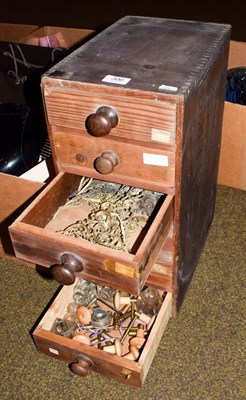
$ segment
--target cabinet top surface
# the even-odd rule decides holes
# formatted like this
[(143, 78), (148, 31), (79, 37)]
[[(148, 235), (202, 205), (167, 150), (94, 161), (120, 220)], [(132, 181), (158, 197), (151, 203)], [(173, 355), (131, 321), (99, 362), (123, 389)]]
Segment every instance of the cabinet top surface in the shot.
[(170, 93), (175, 94), (188, 92), (199, 83), (225, 45), (230, 41), (230, 25), (221, 24), (146, 17), (129, 16), (121, 19), (77, 49), (49, 70), (45, 75), (53, 79), (75, 82), (81, 82), (99, 85), (122, 87), (129, 89)]

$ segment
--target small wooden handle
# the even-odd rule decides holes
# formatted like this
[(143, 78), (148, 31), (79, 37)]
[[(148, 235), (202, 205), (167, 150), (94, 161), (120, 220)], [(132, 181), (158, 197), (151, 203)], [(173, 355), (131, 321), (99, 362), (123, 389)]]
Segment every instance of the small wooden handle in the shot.
[(94, 163), (94, 168), (95, 166), (96, 171), (102, 174), (107, 174), (112, 173), (115, 167), (118, 163), (118, 158), (117, 154), (114, 153), (109, 151), (105, 151), (97, 158), (96, 159)]
[(90, 368), (94, 365), (91, 359), (83, 355), (79, 355), (78, 357), (77, 355), (77, 362), (70, 364), (70, 370), (75, 374), (79, 376), (83, 377), (87, 376), (90, 371)]
[(86, 125), (87, 132), (93, 136), (99, 137), (108, 135), (113, 128), (118, 124), (118, 116), (115, 110), (110, 107), (106, 106), (101, 106), (103, 107), (98, 108), (96, 112), (97, 113), (92, 114), (87, 117), (85, 125)]
[(121, 309), (119, 308), (123, 305), (127, 305), (131, 303), (131, 299), (130, 296), (122, 296), (121, 297), (120, 292), (117, 291), (114, 296), (114, 305), (116, 309)]
[(66, 253), (61, 256), (61, 264), (56, 264), (51, 267), (51, 272), (53, 277), (57, 282), (62, 284), (65, 285), (70, 285), (74, 283), (75, 281), (76, 275), (75, 277), (75, 272), (79, 272), (83, 270), (83, 263), (79, 260), (73, 255), (68, 253)]

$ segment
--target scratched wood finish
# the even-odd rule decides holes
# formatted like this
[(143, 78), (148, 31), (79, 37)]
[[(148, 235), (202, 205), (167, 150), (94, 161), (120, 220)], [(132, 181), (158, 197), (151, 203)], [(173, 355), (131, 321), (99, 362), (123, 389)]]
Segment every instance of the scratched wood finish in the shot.
[(55, 319), (63, 317), (68, 304), (72, 302), (73, 286), (64, 286), (61, 290), (39, 323), (33, 334), (35, 343), (39, 351), (57, 359), (64, 361), (69, 364), (75, 362), (78, 354), (82, 354), (90, 358), (94, 365), (91, 368), (92, 371), (101, 373), (122, 383), (137, 387), (141, 387), (143, 384), (155, 353), (171, 314), (171, 306), (172, 298), (171, 294), (167, 294), (149, 335), (138, 361), (131, 361), (115, 355), (107, 353), (94, 347), (78, 343), (71, 339), (62, 337), (50, 331)]
[(148, 277), (165, 239), (169, 232), (169, 227), (173, 219), (173, 195), (168, 195), (158, 211), (146, 234), (136, 248), (134, 255), (95, 244), (86, 240), (66, 237), (46, 228), (60, 205), (64, 204), (68, 196), (75, 190), (81, 178), (80, 176), (61, 172), (44, 190), (15, 222), (10, 228), (11, 237), (15, 252), (18, 257), (45, 267), (49, 267), (55, 264), (60, 264), (62, 253), (72, 253), (83, 262), (84, 267), (79, 276), (91, 280), (95, 280), (99, 283), (130, 291), (134, 294), (138, 294)]
[[(144, 283), (168, 291), (169, 306), (160, 315), (160, 324), (155, 324), (150, 341), (144, 350), (138, 363), (118, 362), (118, 358), (106, 354), (102, 358), (95, 353), (96, 349), (83, 348), (83, 353), (91, 357), (95, 364), (94, 369), (125, 383), (142, 386), (172, 308), (172, 315), (176, 316), (184, 298), (205, 242), (213, 216), (216, 196), (216, 188), (230, 30), (229, 25), (131, 16), (120, 20), (71, 54), (44, 74), (41, 85), (53, 158), (57, 171), (69, 172), (70, 177), (62, 182), (66, 174), (61, 175), (50, 189), (25, 213), (9, 228), (17, 256), (48, 266), (57, 262), (65, 249), (86, 260), (84, 270), (79, 276), (136, 294)], [(103, 249), (89, 244), (82, 249), (73, 239), (67, 239), (66, 244), (44, 228), (50, 213), (54, 213), (67, 192), (82, 175), (99, 178), (100, 174), (95, 171), (94, 161), (104, 150), (110, 150), (119, 155), (119, 163), (112, 172), (101, 179), (159, 191), (168, 195), (160, 213), (136, 254), (119, 254), (111, 249)], [(42, 325), (34, 332), (38, 349), (51, 356), (49, 348), (57, 349), (60, 358), (68, 362), (73, 362), (81, 347), (64, 338), (57, 338)], [(119, 115), (119, 122), (106, 137), (91, 137), (85, 129), (85, 119), (101, 105), (113, 107)], [(168, 166), (144, 165), (143, 153), (167, 156)], [(109, 76), (113, 77), (112, 81), (105, 80)]]
[[(216, 179), (224, 95), (225, 74), (230, 33), (230, 27), (226, 25), (137, 17), (126, 17), (101, 33), (50, 69), (42, 78), (42, 90), (54, 160), (58, 169), (80, 175), (96, 176), (93, 161), (101, 151), (111, 148), (120, 154), (120, 163), (110, 175), (113, 181), (153, 189), (174, 195), (172, 289), (175, 298), (174, 309), (180, 307), (206, 238), (214, 210)], [(91, 137), (85, 132), (85, 118), (99, 106), (104, 105), (104, 101), (119, 110), (120, 124), (105, 138)], [(39, 216), (40, 222), (29, 231), (24, 219), (18, 226), (13, 226), (13, 240), (18, 254), (24, 257), (28, 252), (27, 240), (35, 235), (41, 250), (43, 241), (38, 231), (48, 216), (35, 205), (28, 218)], [(152, 152), (168, 156), (169, 167), (140, 165), (141, 152)], [(153, 141), (149, 131), (152, 127), (169, 131), (176, 141), (169, 144)], [(50, 232), (47, 258), (55, 262), (62, 249)], [(131, 78), (128, 84), (123, 86), (102, 80), (108, 74)], [(54, 211), (57, 206), (54, 193), (44, 200), (42, 207)], [(36, 251), (38, 261), (47, 265), (43, 251), (31, 248), (29, 257), (33, 257)], [(160, 270), (165, 270), (166, 261), (156, 264), (154, 272), (156, 281)], [(85, 162), (74, 161), (79, 151), (85, 158)], [(69, 240), (69, 249), (75, 251), (75, 245)], [(64, 194), (62, 184), (59, 189), (61, 198)], [(112, 270), (108, 264), (109, 281)], [(21, 227), (21, 233), (16, 232)]]
[(174, 259), (174, 241), (173, 224), (170, 224), (169, 231), (165, 240), (162, 248), (158, 254), (157, 258), (146, 281), (146, 284), (155, 288), (166, 291), (166, 292), (173, 293), (173, 281)]
[(43, 84), (48, 120), (49, 125), (55, 126), (78, 129), (85, 133), (88, 137), (85, 126), (86, 118), (100, 107), (106, 105), (113, 108), (118, 113), (119, 122), (109, 135), (111, 137), (134, 139), (150, 143), (158, 143), (172, 146), (175, 144), (176, 122), (176, 104), (172, 102), (162, 101), (157, 99), (147, 100), (140, 97), (118, 96), (116, 92), (111, 94), (100, 93), (98, 86), (85, 90), (83, 84), (74, 86), (71, 82), (61, 81), (59, 87), (44, 79)]
[[(97, 138), (78, 132), (52, 130), (54, 151), (56, 155), (57, 164), (61, 170), (92, 177), (98, 179), (103, 179), (126, 184), (130, 183), (135, 186), (166, 193), (174, 193), (175, 179), (175, 152), (144, 146), (137, 143), (117, 141), (111, 137)], [(118, 164), (110, 174), (101, 174), (95, 170), (94, 165), (95, 160), (105, 151), (111, 151), (118, 155)], [(168, 166), (154, 165), (143, 161), (146, 156), (150, 158), (157, 157), (164, 157)], [(83, 161), (79, 161), (82, 155)]]
[(179, 309), (186, 293), (206, 239), (213, 218), (216, 196), (217, 179), (223, 115), (225, 83), (227, 68), (227, 63), (229, 47), (229, 42), (227, 42), (211, 68), (209, 73), (204, 78), (201, 84), (194, 89), (194, 93), (185, 103), (183, 118), (183, 129), (181, 185), (180, 192), (176, 200), (180, 208), (179, 221), (178, 256), (177, 303), (177, 308)]

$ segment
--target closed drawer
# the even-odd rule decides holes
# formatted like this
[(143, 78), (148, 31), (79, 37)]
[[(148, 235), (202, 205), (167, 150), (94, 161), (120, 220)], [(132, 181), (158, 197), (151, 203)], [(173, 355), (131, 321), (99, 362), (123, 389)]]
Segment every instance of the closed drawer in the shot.
[[(118, 222), (120, 235), (124, 233), (125, 237), (129, 236), (128, 249), (121, 247), (122, 238), (118, 233), (117, 247), (105, 245), (109, 235), (107, 226), (103, 225), (106, 230), (103, 236), (100, 234), (94, 242), (83, 236), (78, 238), (73, 236), (65, 228), (89, 216), (88, 201), (80, 207), (63, 208), (67, 200), (77, 189), (81, 181), (81, 176), (65, 173), (60, 173), (44, 190), (14, 223), (9, 228), (14, 249), (17, 257), (48, 268), (53, 266), (51, 270), (55, 273), (55, 279), (62, 284), (69, 284), (73, 282), (76, 275), (129, 292), (133, 294), (138, 294), (148, 277), (168, 234), (170, 226), (173, 220), (173, 195), (159, 194), (158, 201), (143, 226), (137, 224), (137, 229), (125, 231), (120, 217), (114, 216)], [(89, 197), (90, 204), (98, 200), (94, 197)], [(100, 213), (100, 218), (105, 218), (105, 213)], [(82, 229), (80, 223), (78, 229)], [(97, 231), (93, 229), (93, 235)], [(112, 217), (113, 213), (107, 217)]]
[(101, 179), (102, 175), (107, 176), (109, 180), (127, 184), (130, 182), (135, 186), (139, 186), (158, 191), (169, 193), (174, 193), (175, 179), (175, 153), (172, 151), (141, 145), (137, 142), (123, 142), (111, 137), (101, 138), (96, 138), (79, 131), (70, 131), (59, 129), (52, 129), (53, 151), (55, 155), (57, 165), (60, 170)]
[(148, 143), (152, 143), (157, 146), (165, 145), (169, 147), (175, 147), (176, 139), (176, 116), (177, 108), (176, 101), (169, 101), (159, 100), (155, 94), (146, 94), (138, 92), (133, 96), (129, 90), (114, 88), (109, 88), (105, 86), (88, 85), (72, 81), (60, 80), (58, 86), (56, 80), (52, 81), (52, 77), (44, 77), (42, 83), (43, 93), (47, 115), (48, 123), (53, 126), (77, 129), (86, 133), (86, 123), (89, 116), (97, 112), (100, 107), (104, 106), (112, 108), (117, 113), (118, 119), (118, 124), (109, 131), (108, 136), (124, 139), (136, 140)]
[[(33, 334), (36, 345), (38, 350), (45, 354), (66, 362), (72, 369), (76, 373), (85, 375), (91, 371), (100, 373), (126, 384), (139, 387), (143, 384), (166, 326), (171, 315), (172, 297), (171, 293), (166, 294), (160, 310), (157, 315), (153, 324), (148, 330), (145, 342), (139, 350), (139, 354), (136, 360), (132, 360), (126, 359), (123, 355), (129, 351), (129, 336), (127, 336), (122, 346), (122, 356), (111, 354), (98, 348), (94, 345), (80, 343), (68, 337), (61, 336), (51, 331), (57, 318), (63, 319), (67, 311), (67, 307), (73, 300), (73, 286), (67, 286), (62, 288), (60, 292), (38, 325)], [(82, 369), (80, 369), (79, 360), (82, 359)], [(129, 326), (129, 321), (126, 321), (125, 327)], [(113, 334), (109, 331), (108, 334)]]

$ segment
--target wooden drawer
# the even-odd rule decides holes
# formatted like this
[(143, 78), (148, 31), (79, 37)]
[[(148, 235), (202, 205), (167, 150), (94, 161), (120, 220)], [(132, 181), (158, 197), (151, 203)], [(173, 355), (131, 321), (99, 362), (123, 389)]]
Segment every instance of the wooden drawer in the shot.
[[(45, 105), (53, 156), (58, 171), (64, 171), (92, 177), (100, 179), (100, 175), (108, 175), (112, 181), (126, 183), (130, 180), (132, 185), (173, 194), (175, 185), (175, 162), (177, 102), (158, 98), (149, 94), (140, 98), (139, 92), (130, 93), (116, 88), (112, 89), (102, 85), (100, 94), (97, 86), (70, 81), (62, 81), (53, 83), (52, 79), (42, 78), (42, 91)], [(99, 118), (97, 112), (102, 107), (106, 108), (117, 114), (116, 123), (106, 133), (98, 132), (107, 122), (111, 126), (109, 115), (105, 113)], [(89, 123), (91, 116), (94, 121)]]
[[(82, 132), (73, 130), (68, 132), (66, 129), (52, 129), (53, 151), (56, 155), (57, 164), (60, 170), (78, 174), (82, 176), (90, 176), (98, 179), (102, 179), (102, 174), (98, 168), (96, 163), (100, 161), (99, 168), (109, 168), (107, 176), (111, 181), (120, 182), (127, 184), (130, 182), (135, 186), (139, 186), (153, 190), (169, 193), (174, 193), (175, 169), (175, 153), (170, 151), (136, 143), (117, 140), (111, 137), (101, 138), (96, 138)], [(111, 167), (108, 163), (107, 158), (108, 154), (113, 154), (117, 161), (117, 165)], [(106, 161), (104, 159), (106, 153)]]
[(118, 116), (118, 123), (110, 132), (108, 136), (114, 138), (122, 138), (132, 140), (136, 140), (157, 145), (166, 145), (169, 147), (174, 147), (176, 140), (176, 120), (177, 104), (173, 101), (158, 100), (155, 96), (147, 96), (138, 93), (134, 96), (121, 90), (120, 94), (117, 90), (110, 90), (102, 84), (99, 93), (97, 85), (88, 85), (72, 81), (59, 81), (59, 87), (55, 81), (55, 85), (44, 77), (42, 81), (42, 85), (48, 121), (51, 126), (54, 126), (77, 129), (86, 133), (86, 122), (88, 117), (99, 109), (99, 107), (106, 106), (115, 110)]
[[(70, 364), (77, 364), (78, 357), (82, 356), (90, 370), (101, 373), (109, 377), (129, 385), (139, 387), (143, 384), (166, 326), (171, 315), (172, 295), (167, 293), (160, 310), (149, 332), (146, 340), (143, 346), (140, 350), (140, 355), (137, 359), (132, 361), (114, 354), (110, 354), (102, 350), (90, 345), (80, 343), (70, 338), (64, 337), (50, 331), (56, 318), (63, 318), (66, 313), (67, 305), (73, 301), (73, 286), (64, 286), (38, 325), (33, 334), (36, 345), (39, 351)], [(128, 343), (124, 347), (123, 354), (128, 351)]]
[[(173, 220), (173, 196), (160, 194), (160, 198), (151, 218), (144, 229), (140, 228), (132, 237), (130, 234), (131, 246), (130, 252), (107, 247), (84, 239), (64, 236), (59, 231), (73, 222), (80, 219), (77, 213), (84, 213), (83, 209), (72, 208), (61, 214), (57, 214), (58, 208), (64, 205), (67, 199), (78, 187), (81, 180), (80, 176), (61, 172), (44, 190), (14, 223), (9, 228), (13, 245), (17, 257), (47, 267), (58, 265), (63, 277), (55, 277), (61, 284), (70, 284), (75, 278), (75, 271), (79, 271), (78, 276), (127, 291), (133, 294), (138, 294), (148, 277), (168, 234), (170, 226)], [(64, 259), (64, 254), (72, 255), (81, 264), (80, 269), (73, 265), (69, 265), (69, 281), (66, 277), (68, 273)]]

